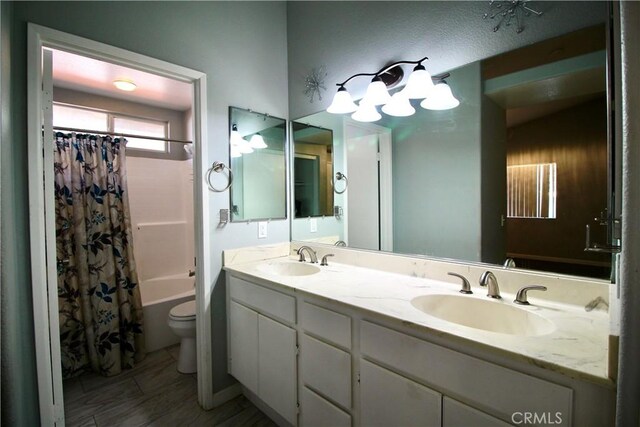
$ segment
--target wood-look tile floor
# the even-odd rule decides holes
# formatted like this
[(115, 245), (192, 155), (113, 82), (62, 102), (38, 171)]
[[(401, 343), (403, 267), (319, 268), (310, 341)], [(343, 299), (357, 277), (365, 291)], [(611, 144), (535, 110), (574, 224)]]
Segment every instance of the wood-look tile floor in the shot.
[(134, 368), (113, 377), (103, 377), (96, 374), (86, 374), (73, 379), (64, 381), (64, 400), (66, 425), (86, 427), (137, 426), (171, 427), (176, 426), (221, 426), (225, 427), (256, 426), (276, 426), (270, 419), (243, 396), (238, 397), (210, 411), (203, 410), (197, 403), (197, 382), (195, 374), (182, 374), (177, 371), (178, 345), (147, 354), (146, 358)]

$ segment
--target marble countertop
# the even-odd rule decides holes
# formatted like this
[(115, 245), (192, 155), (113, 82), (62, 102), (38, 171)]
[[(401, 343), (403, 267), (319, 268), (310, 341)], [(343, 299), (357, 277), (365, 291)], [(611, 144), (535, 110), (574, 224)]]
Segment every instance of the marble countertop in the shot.
[[(410, 301), (415, 297), (430, 294), (460, 295), (458, 284), (359, 267), (330, 261), (330, 266), (321, 267), (318, 273), (305, 276), (285, 276), (271, 272), (269, 266), (298, 262), (288, 255), (270, 259), (238, 263), (231, 263), (223, 268), (235, 275), (298, 291), (399, 320), (412, 327), (417, 327), (440, 337), (462, 339), (465, 344), (481, 347), (518, 360), (564, 374), (574, 378), (586, 380), (610, 387), (614, 385), (607, 372), (609, 318), (607, 312), (596, 310), (587, 313), (584, 307), (535, 298), (533, 291), (529, 298), (533, 305), (517, 307), (543, 316), (554, 323), (555, 329), (549, 334), (527, 337), (491, 332), (452, 323), (424, 313), (413, 306)], [(506, 304), (514, 306), (515, 295), (502, 291), (502, 300), (491, 300), (496, 304)], [(474, 294), (463, 297), (488, 300), (485, 290), (473, 285)]]

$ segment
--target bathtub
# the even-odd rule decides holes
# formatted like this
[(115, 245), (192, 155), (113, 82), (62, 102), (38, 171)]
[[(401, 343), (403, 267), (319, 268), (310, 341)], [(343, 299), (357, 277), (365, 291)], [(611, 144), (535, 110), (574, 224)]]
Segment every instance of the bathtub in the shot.
[(146, 352), (151, 352), (180, 342), (180, 338), (173, 333), (166, 322), (171, 308), (184, 302), (195, 299), (194, 277), (189, 277), (186, 273), (177, 275), (149, 279), (140, 283), (140, 289), (143, 308)]

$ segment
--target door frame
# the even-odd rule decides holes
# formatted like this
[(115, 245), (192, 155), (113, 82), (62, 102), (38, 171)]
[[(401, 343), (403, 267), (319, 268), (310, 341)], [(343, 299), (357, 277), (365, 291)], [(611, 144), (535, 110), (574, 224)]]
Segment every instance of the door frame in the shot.
[[(393, 190), (392, 181), (393, 177), (392, 172), (392, 133), (391, 129), (371, 123), (358, 122), (348, 119), (343, 120), (344, 150), (344, 157), (346, 165), (345, 170), (348, 176), (349, 166), (347, 160), (347, 150), (348, 128), (358, 128), (377, 135), (379, 139), (379, 171), (378, 182), (380, 198), (379, 209), (380, 233), (380, 250), (391, 252), (393, 251)], [(348, 196), (344, 202), (344, 210), (348, 213)], [(345, 221), (345, 237), (348, 237), (348, 221)]]
[[(47, 98), (53, 95), (43, 93), (42, 48), (54, 48), (144, 71), (193, 84), (192, 110), (193, 114), (194, 176), (203, 177), (208, 157), (206, 116), (207, 112), (207, 99), (206, 74), (201, 72), (116, 47), (28, 22), (27, 56), (28, 152), (30, 251), (33, 299), (37, 377), (41, 425), (64, 425), (64, 418), (58, 313), (55, 251), (47, 250), (47, 243), (55, 242), (55, 215), (51, 212), (45, 212), (45, 206), (53, 206), (53, 192), (45, 192), (45, 188), (53, 188), (53, 163), (43, 161), (46, 153), (42, 130), (43, 118), (42, 110)], [(208, 193), (202, 179), (193, 179), (196, 271), (197, 370), (198, 403), (207, 410), (213, 407), (211, 306), (212, 278), (211, 264), (206, 262), (210, 257), (211, 247)]]

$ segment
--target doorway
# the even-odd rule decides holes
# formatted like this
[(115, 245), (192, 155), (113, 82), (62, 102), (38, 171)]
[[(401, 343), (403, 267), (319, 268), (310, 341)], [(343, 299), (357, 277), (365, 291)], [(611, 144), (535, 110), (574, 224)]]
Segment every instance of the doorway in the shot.
[[(56, 271), (53, 150), (48, 139), (42, 136), (53, 134), (53, 67), (50, 53), (53, 49), (93, 60), (97, 60), (177, 81), (191, 86), (191, 123), (188, 127), (193, 144), (193, 177), (203, 176), (207, 151), (202, 141), (206, 139), (206, 127), (202, 118), (206, 116), (206, 77), (203, 73), (100, 43), (29, 23), (28, 30), (28, 76), (29, 178), (32, 277), (39, 397), (42, 425), (64, 424), (64, 418)], [(196, 264), (196, 297), (198, 372), (198, 401), (206, 409), (212, 408), (211, 356), (210, 309), (208, 304), (210, 293), (203, 284), (210, 283), (211, 274), (205, 262)], [(193, 195), (193, 217), (195, 259), (204, 259), (205, 247), (209, 247), (208, 218), (208, 203), (203, 203), (207, 193), (200, 179), (193, 179), (190, 188)], [(125, 126), (131, 125), (131, 116), (119, 122)]]
[(348, 178), (348, 190), (346, 196), (345, 208), (347, 220), (346, 232), (349, 246), (361, 249), (393, 251), (392, 189), (392, 166), (391, 129), (376, 125), (346, 121), (344, 127), (346, 158)]

